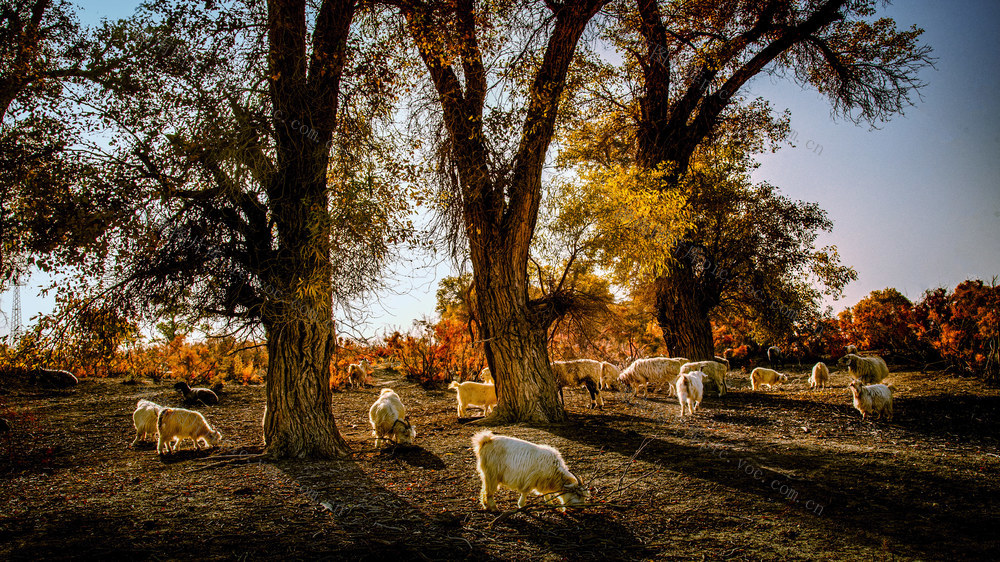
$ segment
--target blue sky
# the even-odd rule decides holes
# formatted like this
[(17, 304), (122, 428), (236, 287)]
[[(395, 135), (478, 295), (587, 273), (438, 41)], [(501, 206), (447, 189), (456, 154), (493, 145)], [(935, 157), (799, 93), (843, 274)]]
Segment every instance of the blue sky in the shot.
[(943, 286), (951, 288), (966, 278), (981, 278), (987, 281), (1000, 274), (1000, 61), (1000, 38), (995, 29), (1000, 20), (1000, 1), (948, 2), (910, 0), (896, 3), (887, 12), (901, 25), (915, 24), (925, 29), (923, 40), (934, 47), (937, 70), (928, 70), (921, 76), (927, 84), (917, 105), (876, 130), (831, 118), (828, 102), (814, 91), (804, 91), (790, 83), (773, 83), (766, 78), (755, 83), (751, 92), (771, 100), (776, 107), (792, 109), (791, 127), (798, 133), (797, 146), (765, 157), (754, 178), (771, 182), (791, 197), (818, 202), (834, 222), (833, 233), (822, 236), (821, 243), (838, 245), (843, 261), (857, 269), (860, 278), (849, 286), (836, 311), (851, 305), (874, 289), (895, 287), (912, 299), (919, 299), (925, 289)]
[[(926, 30), (922, 40), (934, 47), (937, 70), (928, 69), (921, 77), (928, 83), (916, 105), (876, 130), (832, 118), (828, 102), (812, 90), (803, 90), (790, 82), (761, 77), (753, 82), (746, 94), (765, 97), (779, 110), (789, 107), (798, 145), (762, 157), (762, 166), (753, 177), (777, 185), (788, 197), (818, 202), (835, 224), (832, 233), (821, 235), (820, 245), (837, 245), (844, 263), (856, 267), (860, 278), (848, 286), (843, 299), (831, 304), (839, 312), (874, 290), (893, 286), (915, 301), (925, 290), (941, 286), (952, 288), (967, 277), (989, 280), (1000, 274), (1000, 38), (995, 29), (1000, 20), (1000, 3), (995, 0), (965, 1), (900, 0), (885, 10), (902, 27), (914, 24)], [(408, 328), (414, 318), (433, 315), (436, 285), (435, 271), (425, 267), (414, 276), (404, 275), (401, 285), (372, 304), (373, 316), (364, 332), (371, 336), (389, 327)], [(136, 3), (82, 2), (84, 23), (129, 16)], [(34, 295), (42, 279), (35, 278), (22, 292), (25, 320), (40, 310), (49, 310), (51, 303)], [(10, 294), (0, 295), (0, 309), (10, 314)], [(6, 320), (0, 317), (0, 335), (7, 332)], [(446, 274), (447, 268), (438, 267), (436, 275)]]

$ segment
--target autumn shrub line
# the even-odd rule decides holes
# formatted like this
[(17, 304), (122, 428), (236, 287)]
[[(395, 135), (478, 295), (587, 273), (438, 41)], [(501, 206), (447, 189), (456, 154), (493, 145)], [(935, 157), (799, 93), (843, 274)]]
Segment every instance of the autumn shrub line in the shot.
[[(760, 339), (751, 321), (739, 318), (713, 322), (713, 337), (718, 355), (726, 352), (734, 368), (749, 367), (762, 362), (767, 345), (780, 345), (789, 359), (805, 365), (817, 360), (837, 360), (847, 344), (855, 344), (864, 352), (880, 354), (893, 363), (912, 368), (950, 371), (978, 376), (991, 383), (1000, 382), (1000, 287), (977, 280), (966, 280), (951, 291), (941, 288), (927, 292), (915, 304), (895, 289), (877, 290), (837, 316), (829, 314), (798, 323), (796, 330), (777, 341)], [(236, 384), (263, 384), (267, 368), (267, 351), (263, 343), (242, 341), (232, 337), (192, 340), (183, 330), (165, 329), (166, 336), (148, 343), (138, 336), (138, 330), (106, 311), (95, 311), (78, 321), (73, 329), (46, 336), (45, 319), (14, 344), (0, 344), (0, 375), (9, 380), (16, 373), (40, 367), (67, 369), (79, 377), (123, 376), (135, 380), (177, 379), (193, 385)], [(417, 321), (409, 332), (395, 331), (370, 343), (340, 338), (330, 368), (330, 387), (338, 391), (346, 388), (348, 367), (366, 358), (375, 369), (394, 370), (427, 387), (440, 387), (452, 380), (475, 380), (487, 361), (470, 311), (454, 302), (441, 306), (438, 319)], [(567, 315), (554, 323), (549, 333), (549, 355), (552, 360), (588, 357), (624, 365), (635, 358), (669, 354), (649, 303), (640, 298), (613, 303), (597, 312)]]
[[(826, 316), (775, 343), (785, 349), (790, 357), (805, 361), (843, 356), (845, 345), (854, 344), (861, 350), (880, 354), (891, 362), (921, 368), (948, 368), (956, 372), (978, 376), (991, 383), (1000, 382), (998, 351), (1000, 347), (1000, 289), (995, 282), (988, 284), (980, 280), (965, 280), (951, 292), (943, 288), (928, 291), (915, 304), (894, 288), (875, 291), (836, 317)], [(720, 352), (731, 347), (736, 357), (743, 359), (762, 356), (760, 345), (753, 341), (751, 325), (736, 323), (715, 326), (715, 343)]]

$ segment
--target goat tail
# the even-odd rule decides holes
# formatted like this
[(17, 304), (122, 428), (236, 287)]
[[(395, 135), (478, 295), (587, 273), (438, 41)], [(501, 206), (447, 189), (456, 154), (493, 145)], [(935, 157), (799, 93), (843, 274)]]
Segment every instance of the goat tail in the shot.
[(492, 441), (495, 435), (489, 430), (483, 430), (472, 437), (473, 448), (477, 456), (484, 445)]

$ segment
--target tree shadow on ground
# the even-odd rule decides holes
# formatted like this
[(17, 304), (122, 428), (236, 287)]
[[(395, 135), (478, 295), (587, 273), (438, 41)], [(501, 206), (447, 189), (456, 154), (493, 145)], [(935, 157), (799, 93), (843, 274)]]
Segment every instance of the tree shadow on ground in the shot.
[(902, 393), (897, 393), (894, 399), (894, 416), (890, 423), (894, 426), (925, 435), (945, 437), (957, 437), (973, 440), (991, 440), (995, 446), (1000, 437), (1000, 397), (990, 396), (958, 396), (945, 394), (915, 397), (907, 397)]
[(443, 460), (432, 452), (420, 446), (397, 446), (384, 449), (380, 452), (380, 456), (399, 459), (409, 465), (425, 469), (438, 470), (446, 468), (446, 465)]
[[(900, 548), (913, 548), (922, 558), (940, 553), (940, 544), (948, 544), (954, 554), (979, 559), (986, 553), (1000, 554), (997, 537), (1000, 521), (991, 505), (997, 491), (989, 480), (961, 472), (948, 475), (909, 466), (886, 454), (825, 450), (821, 445), (798, 446), (784, 442), (779, 445), (741, 443), (696, 426), (680, 427), (658, 424), (652, 410), (641, 409), (638, 416), (621, 412), (592, 417), (583, 424), (559, 424), (546, 428), (555, 435), (598, 449), (648, 462), (670, 471), (696, 477), (727, 488), (744, 502), (781, 502), (801, 513), (804, 521), (823, 526), (834, 520), (860, 533), (891, 537)], [(779, 397), (754, 395), (753, 402), (779, 408), (802, 408), (803, 402)], [(621, 428), (638, 422), (641, 431)], [(900, 494), (899, 485), (908, 488)], [(700, 423), (697, 415), (691, 424)]]
[(555, 510), (508, 512), (498, 516), (490, 527), (498, 533), (516, 536), (521, 539), (535, 544), (549, 552), (568, 559), (633, 560), (648, 557), (654, 554), (649, 548), (636, 538), (632, 530), (605, 514), (584, 510), (569, 509), (564, 514)]
[[(422, 497), (419, 503), (410, 501), (370, 476), (364, 467), (352, 461), (282, 463), (274, 465), (295, 483), (301, 493), (322, 507), (337, 526), (347, 532), (349, 541), (367, 554), (360, 559), (384, 559), (384, 552), (393, 552), (393, 558), (448, 560), (460, 559), (493, 560), (499, 552), (508, 558), (521, 545), (528, 543), (535, 545), (525, 555), (539, 550), (575, 558), (609, 558), (608, 553), (625, 550), (634, 551), (640, 543), (631, 532), (604, 515), (589, 513), (557, 513), (547, 510), (541, 515), (518, 513), (496, 519), (499, 515), (473, 508), (464, 496), (472, 490), (458, 490), (461, 509), (440, 509), (433, 500), (442, 498)], [(403, 463), (433, 455), (418, 448), (410, 448), (407, 454), (396, 457)], [(406, 474), (397, 474), (399, 486), (406, 485)], [(593, 551), (600, 547), (601, 555)]]

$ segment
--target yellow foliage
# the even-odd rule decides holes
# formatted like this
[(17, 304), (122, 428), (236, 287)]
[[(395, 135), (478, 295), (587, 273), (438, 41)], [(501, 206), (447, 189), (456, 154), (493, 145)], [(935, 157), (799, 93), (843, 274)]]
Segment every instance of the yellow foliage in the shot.
[(559, 218), (560, 228), (589, 229), (592, 252), (608, 270), (617, 284), (631, 286), (644, 283), (666, 272), (669, 268), (673, 249), (678, 241), (686, 235), (691, 226), (690, 214), (685, 205), (686, 198), (679, 190), (665, 189), (667, 170), (661, 168), (651, 171), (632, 166), (614, 164), (605, 168), (596, 168), (583, 171), (579, 182), (562, 185), (559, 195), (562, 205)]

